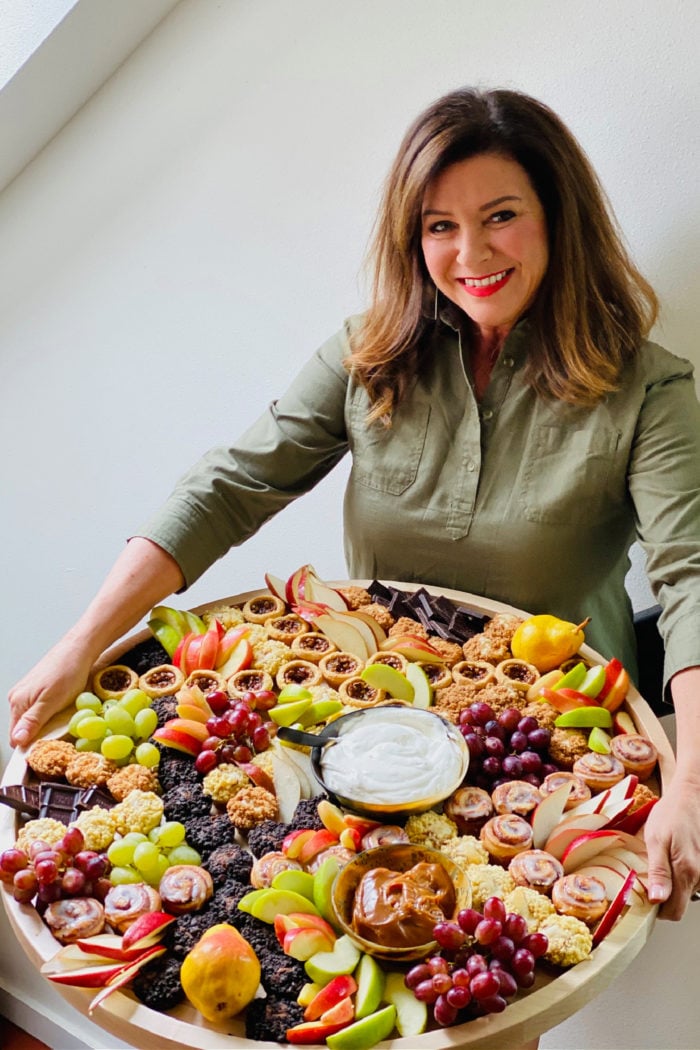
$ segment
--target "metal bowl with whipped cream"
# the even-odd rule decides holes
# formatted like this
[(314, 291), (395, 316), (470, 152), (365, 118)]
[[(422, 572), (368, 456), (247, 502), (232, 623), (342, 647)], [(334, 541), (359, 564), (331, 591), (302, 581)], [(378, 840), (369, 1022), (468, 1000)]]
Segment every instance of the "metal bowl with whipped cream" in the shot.
[(469, 751), (458, 728), (432, 711), (404, 706), (385, 705), (351, 712), (331, 722), (319, 736), (319, 744), (311, 750), (312, 769), (320, 784), (339, 805), (375, 819), (391, 818), (395, 821), (429, 810), (447, 798), (464, 780), (469, 765)]

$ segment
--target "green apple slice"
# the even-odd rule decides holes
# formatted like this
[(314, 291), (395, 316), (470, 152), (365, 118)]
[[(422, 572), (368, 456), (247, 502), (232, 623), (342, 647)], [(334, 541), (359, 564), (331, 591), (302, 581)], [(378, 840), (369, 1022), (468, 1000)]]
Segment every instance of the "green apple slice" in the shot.
[(392, 1003), (379, 1010), (357, 1021), (333, 1035), (327, 1036), (326, 1043), (330, 1050), (367, 1050), (390, 1035), (395, 1025), (396, 1015), (396, 1008)]
[(277, 724), (283, 726), (290, 726), (297, 722), (306, 710), (311, 706), (312, 699), (302, 699), (277, 705), (269, 710), (269, 717)]
[(357, 989), (355, 997), (355, 1018), (359, 1020), (375, 1012), (383, 1000), (385, 980), (385, 973), (377, 961), (370, 954), (363, 954), (354, 975), (357, 985)]
[(342, 710), (343, 704), (338, 700), (329, 699), (313, 702), (309, 707), (301, 716), (299, 720), (300, 724), (305, 728), (325, 721)]
[(578, 687), (578, 691), (592, 698), (596, 698), (602, 690), (606, 680), (606, 674), (604, 665), (594, 665), (588, 669), (584, 678)]
[(313, 901), (315, 877), (312, 873), (305, 871), (293, 869), (287, 869), (279, 872), (273, 877), (271, 885), (274, 889), (291, 891), (304, 897), (309, 901)]
[(406, 672), (406, 676), (408, 680), (412, 685), (414, 689), (413, 706), (420, 709), (428, 709), (432, 706), (433, 700), (433, 690), (427, 675), (421, 666), (414, 662), (408, 662)]
[(332, 951), (318, 952), (311, 956), (305, 963), (306, 975), (313, 981), (320, 984), (326, 984), (332, 978), (341, 974), (348, 974), (354, 971), (361, 957), (361, 951), (347, 935), (338, 936)]
[(601, 754), (609, 754), (611, 750), (611, 739), (608, 733), (601, 727), (592, 728), (588, 738), (588, 745), (591, 751)]
[(552, 688), (556, 690), (563, 688), (577, 689), (586, 677), (587, 670), (586, 665), (582, 662), (578, 662), (561, 677)]
[(414, 702), (414, 687), (405, 675), (389, 665), (380, 663), (367, 665), (362, 671), (360, 677), (374, 688), (385, 690), (391, 697), (409, 702)]
[(428, 1012), (426, 1004), (416, 999), (412, 991), (406, 987), (403, 973), (391, 972), (386, 975), (384, 991), (384, 1001), (394, 1005), (396, 1009), (396, 1016), (395, 1025), (401, 1037), (414, 1037), (423, 1033), (426, 1029), (428, 1021)]
[(562, 713), (555, 719), (555, 726), (559, 728), (586, 728), (599, 727), (605, 729), (612, 727), (612, 715), (606, 708), (595, 706), (581, 706)]
[(337, 929), (339, 928), (332, 902), (331, 892), (334, 881), (340, 869), (340, 862), (336, 856), (330, 855), (324, 859), (315, 872), (313, 876), (314, 881), (312, 898), (317, 909), (323, 918)]
[[(319, 915), (318, 910), (310, 899), (297, 892), (267, 887), (259, 891), (254, 890), (247, 894), (239, 903), (238, 907), (242, 910), (265, 922), (272, 924), (276, 915), (294, 912), (299, 912)], [(242, 907), (245, 901), (246, 906)]]
[(299, 684), (291, 683), (284, 686), (280, 691), (278, 695), (278, 703), (283, 704), (303, 700), (313, 700), (313, 695), (309, 689)]

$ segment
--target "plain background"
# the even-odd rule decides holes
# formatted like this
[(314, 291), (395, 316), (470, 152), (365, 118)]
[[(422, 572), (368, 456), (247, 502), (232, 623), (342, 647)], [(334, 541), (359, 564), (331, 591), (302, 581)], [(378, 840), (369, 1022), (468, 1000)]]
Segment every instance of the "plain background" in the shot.
[[(465, 83), (523, 89), (550, 104), (574, 130), (600, 174), (634, 257), (662, 297), (665, 312), (656, 337), (670, 349), (700, 364), (697, 340), (698, 208), (698, 6), (681, 0), (588, 0), (505, 0), (499, 5), (459, 0), (183, 0), (0, 195), (0, 437), (2, 452), (0, 575), (5, 616), (1, 687), (6, 690), (71, 623), (84, 607), (125, 540), (167, 495), (181, 471), (211, 445), (233, 438), (281, 391), (313, 350), (365, 301), (361, 264), (384, 175), (408, 122), (437, 96)], [(697, 969), (693, 944), (700, 932), (700, 905), (682, 927), (659, 926), (641, 957), (606, 994), (543, 1040), (543, 1048), (698, 1048), (700, 1011), (683, 993)], [(178, 602), (191, 605), (262, 585), (265, 570), (283, 576), (309, 559), (326, 579), (343, 577), (341, 505), (346, 465), (341, 465), (323, 484), (219, 563)], [(26, 999), (40, 996), (60, 1013), (59, 998), (0, 950), (0, 984)], [(57, 85), (39, 79), (25, 96), (23, 119), (30, 120)], [(644, 580), (638, 569), (629, 582), (636, 606), (648, 604)], [(71, 1014), (70, 1028), (100, 1046), (95, 1030)], [(1, 705), (0, 733), (6, 758), (6, 709)], [(81, 63), (80, 39), (65, 61)]]

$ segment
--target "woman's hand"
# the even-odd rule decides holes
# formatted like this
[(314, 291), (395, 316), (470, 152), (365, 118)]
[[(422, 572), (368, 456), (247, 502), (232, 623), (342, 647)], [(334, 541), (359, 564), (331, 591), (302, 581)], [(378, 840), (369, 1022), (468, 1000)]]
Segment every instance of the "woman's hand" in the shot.
[(92, 662), (92, 655), (66, 637), (53, 647), (40, 662), (11, 689), (9, 695), (10, 710), (10, 741), (15, 746), (25, 746), (34, 739), (39, 731), (51, 717), (69, 704), (86, 687)]
[(650, 813), (645, 826), (645, 836), (649, 860), (649, 900), (662, 905), (659, 914), (661, 918), (679, 920), (683, 914), (691, 894), (700, 887), (700, 778), (700, 667), (691, 667), (675, 675), (670, 682), (676, 716), (676, 770), (672, 781)]

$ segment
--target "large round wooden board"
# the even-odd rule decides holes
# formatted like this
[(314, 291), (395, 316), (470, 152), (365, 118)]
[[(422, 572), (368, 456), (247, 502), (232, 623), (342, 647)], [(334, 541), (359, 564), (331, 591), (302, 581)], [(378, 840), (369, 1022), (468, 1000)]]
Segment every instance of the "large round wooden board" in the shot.
[[(561, 1023), (595, 997), (625, 969), (643, 947), (652, 930), (657, 907), (637, 902), (632, 906), (588, 959), (567, 971), (540, 972), (534, 988), (509, 1004), (505, 1012), (455, 1027), (435, 1030), (409, 1039), (396, 1038), (377, 1045), (384, 1050), (436, 1050), (440, 1048), (468, 1048), (472, 1050), (516, 1050), (524, 1042)], [(242, 1022), (234, 1020), (226, 1026), (210, 1026), (189, 1004), (162, 1014), (143, 1006), (129, 991), (113, 994), (89, 1017), (109, 1034), (142, 1050), (257, 1050), (278, 1048), (281, 1044), (246, 1040)], [(17, 904), (6, 886), (2, 887), (3, 904), (22, 948), (37, 968), (56, 953), (58, 945), (33, 907)], [(674, 756), (668, 740), (653, 712), (636, 690), (630, 689), (627, 707), (640, 731), (649, 736), (659, 751), (660, 788), (667, 787), (674, 768)], [(515, 612), (524, 616), (528, 613), (468, 593), (426, 586), (429, 593), (440, 594), (490, 617), (497, 612)], [(109, 665), (151, 634), (145, 630), (126, 637), (102, 655), (97, 666)], [(3, 785), (23, 783), (27, 776), (25, 752), (18, 748), (13, 754), (2, 778)], [(17, 832), (15, 812), (0, 805), (0, 851), (12, 846)], [(60, 988), (65, 1000), (86, 1016), (94, 991)], [(198, 607), (196, 613), (221, 604), (241, 604), (263, 591), (249, 591)], [(65, 732), (67, 717), (58, 715), (46, 729), (45, 735), (60, 736)], [(584, 645), (581, 652), (593, 662), (606, 662), (595, 651)], [(417, 585), (386, 581), (406, 591), (415, 590)], [(351, 581), (355, 585), (366, 586), (369, 581)]]

